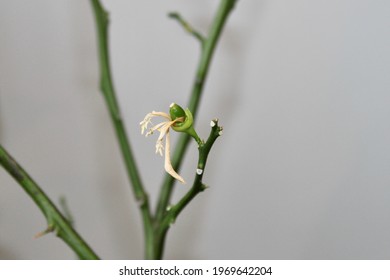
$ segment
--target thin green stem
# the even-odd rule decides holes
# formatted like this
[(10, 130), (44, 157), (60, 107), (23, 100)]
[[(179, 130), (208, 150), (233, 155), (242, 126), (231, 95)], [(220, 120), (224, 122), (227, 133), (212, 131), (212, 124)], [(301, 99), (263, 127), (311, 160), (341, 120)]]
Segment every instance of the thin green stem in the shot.
[(172, 12), (168, 14), (169, 17), (178, 21), (181, 26), (190, 34), (192, 35), (197, 39), (203, 44), (204, 42), (204, 37), (187, 22), (179, 13), (175, 12)]
[(61, 213), (54, 204), (23, 168), (19, 165), (5, 149), (0, 144), (0, 163), (5, 169), (19, 184), (27, 193), (41, 210), (47, 221), (48, 227), (42, 233), (37, 235), (38, 236), (54, 231), (56, 232), (57, 236), (63, 240), (77, 254), (80, 259), (99, 259), (98, 257), (89, 246), (74, 229), (69, 222)]
[[(195, 81), (193, 85), (188, 107), (195, 117), (198, 109), (204, 86), (216, 46), (226, 21), (237, 0), (221, 0), (220, 4), (209, 31), (207, 38), (203, 38), (203, 42), (201, 52), (200, 59), (196, 73)], [(156, 222), (160, 221), (166, 212), (167, 206), (169, 205), (172, 195), (174, 180), (171, 176), (166, 175), (163, 182), (158, 202), (156, 213)], [(172, 165), (175, 170), (179, 170), (186, 150), (187, 150), (190, 138), (188, 134), (183, 134), (179, 139), (172, 158)]]
[(144, 225), (146, 258), (151, 258), (153, 250), (150, 244), (153, 243), (152, 237), (153, 227), (152, 229), (153, 219), (150, 210), (148, 196), (144, 189), (130, 145), (130, 143), (123, 123), (112, 80), (111, 73), (108, 46), (108, 32), (109, 16), (102, 6), (99, 0), (91, 0), (95, 16), (98, 36), (99, 57), (101, 76), (101, 90), (104, 96), (116, 133), (127, 170), (129, 179), (130, 179), (135, 197), (139, 204)]
[(178, 216), (182, 211), (196, 196), (196, 195), (205, 190), (207, 186), (203, 184), (202, 180), (207, 161), (208, 156), (213, 145), (215, 141), (222, 133), (222, 127), (218, 126), (218, 120), (214, 120), (211, 122), (212, 126), (211, 131), (209, 136), (206, 142), (201, 144), (198, 149), (199, 151), (197, 169), (193, 183), (191, 188), (179, 201), (176, 205), (169, 207), (162, 218), (156, 231), (156, 258), (158, 259), (162, 258), (163, 251), (164, 247), (164, 242), (166, 234), (171, 224), (175, 222)]

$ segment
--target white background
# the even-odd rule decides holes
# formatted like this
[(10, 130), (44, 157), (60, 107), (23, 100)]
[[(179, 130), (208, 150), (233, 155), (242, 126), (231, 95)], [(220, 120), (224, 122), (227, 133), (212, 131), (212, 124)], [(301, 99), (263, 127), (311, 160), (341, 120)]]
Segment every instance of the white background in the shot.
[[(218, 117), (225, 130), (211, 152), (204, 180), (210, 187), (186, 208), (168, 234), (165, 258), (174, 259), (390, 259), (390, 19), (390, 2), (386, 0), (296, 0), (240, 0), (229, 19), (212, 64), (195, 127), (203, 138), (208, 135), (210, 119)], [(98, 69), (94, 20), (89, 1), (60, 0), (0, 1), (0, 141), (55, 201), (65, 195), (76, 222), (76, 228), (103, 259), (139, 259), (143, 257), (142, 230), (139, 212), (134, 202), (112, 127), (98, 85)], [(199, 55), (199, 43), (165, 15), (175, 9), (202, 32), (206, 33), (219, 0), (103, 1), (111, 16), (110, 39), (114, 79), (126, 126), (143, 179), (154, 202), (163, 176), (163, 159), (154, 154), (154, 139), (141, 137), (139, 125), (145, 114), (153, 110), (166, 111), (172, 101), (186, 106)], [(45, 228), (45, 221), (37, 208), (2, 168), (0, 174), (0, 259), (74, 259), (74, 254), (53, 234), (33, 241), (33, 236)], [(196, 166), (197, 147), (191, 144), (181, 175), (190, 182)], [(177, 185), (176, 201), (189, 187)]]
[[(336, 279), (351, 279), (362, 280), (369, 279), (386, 280), (390, 278), (389, 261), (355, 260), (276, 260), (269, 261), (255, 260), (166, 260), (162, 261), (130, 260), (79, 261), (81, 262), (64, 260), (30, 261), (32, 260), (22, 261), (7, 260), (0, 262), (1, 276), (10, 280), (23, 278), (49, 280), (53, 279), (54, 274), (58, 280), (78, 278), (86, 279), (91, 278), (99, 280), (104, 279), (167, 279), (171, 278), (180, 279), (217, 279), (225, 277), (243, 280), (258, 277), (262, 279), (284, 280), (289, 279), (310, 280), (314, 278), (319, 280)], [(232, 277), (234, 267), (236, 272)], [(171, 272), (175, 276), (168, 276)], [(127, 274), (123, 275), (126, 270)]]

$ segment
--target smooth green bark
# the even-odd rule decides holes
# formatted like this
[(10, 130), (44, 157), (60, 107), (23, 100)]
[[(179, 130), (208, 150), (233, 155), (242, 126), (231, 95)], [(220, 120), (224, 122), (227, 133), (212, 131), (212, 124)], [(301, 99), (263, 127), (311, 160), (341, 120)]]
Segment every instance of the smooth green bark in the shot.
[(112, 80), (109, 55), (109, 43), (108, 34), (109, 16), (98, 0), (91, 0), (95, 16), (98, 39), (98, 47), (101, 79), (100, 80), (101, 90), (105, 99), (121, 150), (134, 194), (140, 208), (144, 226), (145, 244), (145, 258), (150, 259), (153, 254), (153, 230), (152, 226), (153, 222), (149, 207), (149, 201), (148, 196), (144, 189), (132, 151), (128, 137), (123, 123)]

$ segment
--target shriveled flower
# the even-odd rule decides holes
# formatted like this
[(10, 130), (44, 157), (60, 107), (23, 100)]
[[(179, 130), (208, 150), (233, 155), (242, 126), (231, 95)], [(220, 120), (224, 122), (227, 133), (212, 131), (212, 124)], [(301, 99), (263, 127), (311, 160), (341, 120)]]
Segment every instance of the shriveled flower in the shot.
[[(177, 131), (181, 131), (186, 132), (188, 126), (192, 126), (192, 113), (189, 120), (188, 115), (189, 110), (184, 111), (181, 107), (174, 103), (170, 104), (170, 114), (163, 112), (159, 112), (153, 111), (145, 116), (144, 120), (140, 122), (141, 130), (141, 135), (147, 130), (146, 136), (153, 134), (156, 130), (160, 133), (156, 143), (156, 153), (159, 153), (162, 157), (164, 148), (165, 150), (165, 160), (164, 167), (167, 173), (168, 173), (173, 177), (183, 183), (185, 183), (184, 179), (173, 169), (170, 158), (170, 128), (171, 128)], [(153, 117), (161, 117), (166, 120), (154, 126), (151, 121)], [(165, 149), (163, 144), (164, 138), (165, 136)], [(148, 129), (149, 124), (153, 126)], [(185, 130), (180, 130), (181, 128), (185, 128)], [(191, 124), (188, 123), (190, 120)]]

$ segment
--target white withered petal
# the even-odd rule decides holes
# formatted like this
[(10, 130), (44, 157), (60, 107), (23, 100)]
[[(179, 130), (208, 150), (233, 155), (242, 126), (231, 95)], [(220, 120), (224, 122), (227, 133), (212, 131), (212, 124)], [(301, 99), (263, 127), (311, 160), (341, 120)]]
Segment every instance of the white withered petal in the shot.
[[(158, 138), (156, 142), (156, 153), (159, 153), (162, 157), (164, 148), (163, 142), (165, 137), (165, 158), (164, 167), (167, 173), (168, 173), (173, 177), (184, 184), (185, 182), (183, 178), (173, 169), (170, 158), (170, 128), (176, 123), (184, 120), (181, 118), (177, 118), (174, 120), (172, 120), (169, 114), (162, 112), (157, 112), (153, 111), (145, 116), (144, 120), (140, 122), (141, 130), (142, 135), (146, 130), (148, 132), (144, 136), (148, 136), (152, 134), (156, 131), (160, 133)], [(148, 129), (149, 124), (153, 125), (151, 121), (153, 117), (161, 117), (166, 119), (166, 120)]]

